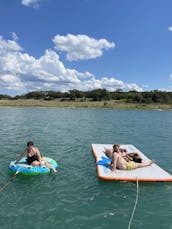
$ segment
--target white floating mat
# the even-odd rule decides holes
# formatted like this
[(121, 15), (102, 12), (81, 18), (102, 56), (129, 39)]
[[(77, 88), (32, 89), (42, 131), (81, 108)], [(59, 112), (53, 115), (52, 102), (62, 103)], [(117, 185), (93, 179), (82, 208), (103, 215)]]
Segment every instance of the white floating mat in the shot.
[[(96, 165), (97, 167), (98, 176), (100, 179), (107, 180), (114, 180), (129, 181), (133, 181), (152, 182), (162, 181), (165, 182), (172, 182), (172, 175), (171, 175), (167, 172), (158, 166), (158, 165), (154, 163), (148, 167), (144, 167), (131, 170), (121, 170), (117, 169), (115, 173), (105, 166), (103, 165)], [(112, 149), (113, 145), (111, 144), (92, 144), (91, 147), (97, 162), (102, 160), (102, 158), (107, 158), (104, 152), (104, 148)], [(127, 150), (127, 153), (131, 153), (136, 152), (142, 158), (143, 162), (148, 162), (151, 160), (150, 159), (146, 157), (143, 153), (134, 146), (133, 145), (123, 144), (124, 145), (120, 145), (120, 147)]]

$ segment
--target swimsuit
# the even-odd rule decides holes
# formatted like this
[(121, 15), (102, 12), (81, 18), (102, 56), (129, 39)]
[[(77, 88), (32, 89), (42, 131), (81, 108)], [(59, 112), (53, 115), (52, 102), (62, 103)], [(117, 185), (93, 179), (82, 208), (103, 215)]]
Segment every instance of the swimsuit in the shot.
[(27, 159), (27, 163), (30, 165), (33, 161), (38, 161), (38, 159), (37, 155), (34, 155), (30, 157), (28, 155)]
[(126, 165), (126, 169), (129, 170), (136, 169), (137, 168), (137, 164), (135, 162), (131, 161), (129, 162), (127, 162)]

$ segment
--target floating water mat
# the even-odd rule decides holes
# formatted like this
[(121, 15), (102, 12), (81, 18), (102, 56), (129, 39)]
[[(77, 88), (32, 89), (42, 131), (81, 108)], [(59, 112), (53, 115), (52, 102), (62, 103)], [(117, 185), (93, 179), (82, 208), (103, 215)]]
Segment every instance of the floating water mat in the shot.
[[(111, 144), (93, 144), (91, 145), (92, 151), (96, 159), (96, 164), (98, 176), (101, 179), (106, 180), (110, 180), (131, 181), (152, 182), (162, 181), (165, 182), (172, 182), (172, 175), (167, 172), (155, 163), (149, 166), (130, 170), (121, 170), (117, 169), (115, 174), (110, 168), (111, 160), (104, 154), (105, 148), (113, 149), (113, 145)], [(127, 153), (137, 153), (142, 160), (142, 162), (149, 162), (150, 160), (144, 153), (139, 150), (134, 146), (133, 145), (123, 144), (124, 145), (120, 145), (120, 147), (127, 150)]]

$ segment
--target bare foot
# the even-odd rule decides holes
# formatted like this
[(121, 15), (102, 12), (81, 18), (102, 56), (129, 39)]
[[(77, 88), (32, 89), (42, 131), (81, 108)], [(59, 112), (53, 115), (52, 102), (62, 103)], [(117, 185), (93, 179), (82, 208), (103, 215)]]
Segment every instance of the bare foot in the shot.
[(149, 163), (149, 165), (152, 165), (154, 162), (154, 160), (151, 160)]

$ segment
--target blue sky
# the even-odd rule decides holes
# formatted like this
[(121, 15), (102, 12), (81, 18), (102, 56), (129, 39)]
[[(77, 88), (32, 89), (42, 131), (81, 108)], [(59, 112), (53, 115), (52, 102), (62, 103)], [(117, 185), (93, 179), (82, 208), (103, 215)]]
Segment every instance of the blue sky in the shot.
[(37, 90), (47, 90), (66, 91), (74, 89), (86, 91), (100, 88), (104, 88), (110, 91), (114, 91), (119, 88), (125, 91), (132, 90), (142, 91), (159, 90), (163, 90), (172, 91), (172, 0), (11, 0), (1, 0), (0, 5), (0, 94), (18, 95)]

